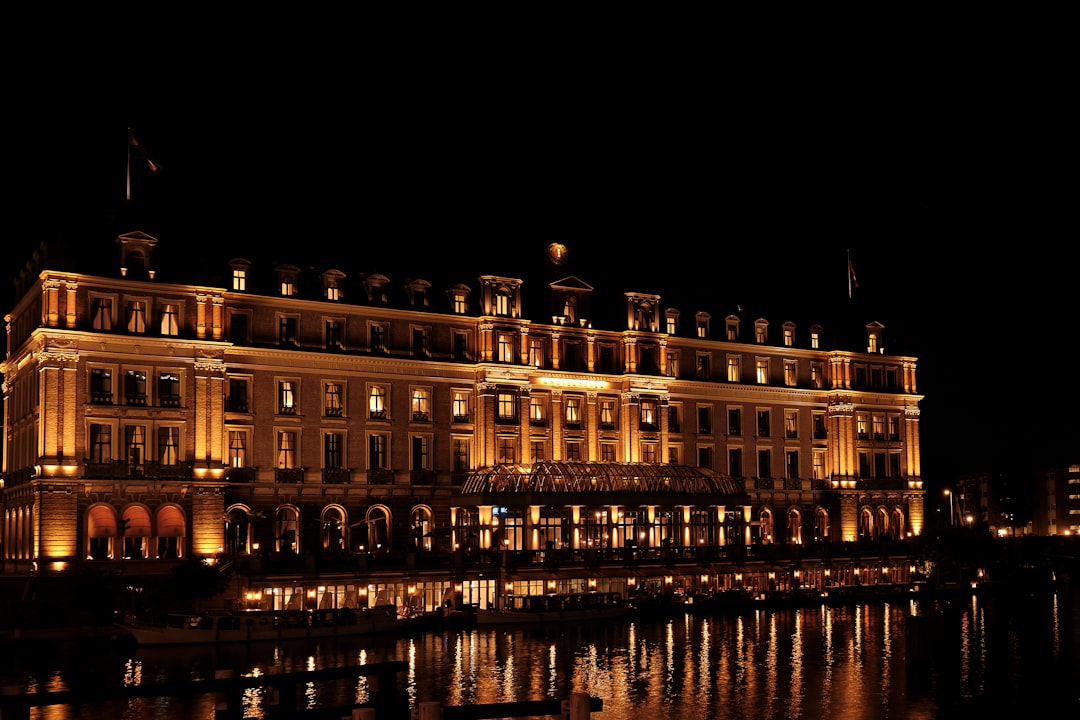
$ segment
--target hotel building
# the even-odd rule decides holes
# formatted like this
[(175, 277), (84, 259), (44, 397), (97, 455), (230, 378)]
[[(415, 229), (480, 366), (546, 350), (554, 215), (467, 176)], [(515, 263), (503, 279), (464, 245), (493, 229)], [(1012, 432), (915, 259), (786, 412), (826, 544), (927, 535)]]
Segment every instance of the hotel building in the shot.
[[(584, 584), (626, 590), (654, 575), (699, 590), (732, 587), (731, 567), (778, 551), (895, 542), (921, 533), (924, 521), (915, 358), (884, 353), (884, 327), (873, 320), (861, 326), (857, 348), (839, 349), (827, 327), (665, 305), (662, 295), (626, 291), (606, 298), (617, 311), (603, 318), (589, 278), (557, 274), (565, 249), (553, 244), (545, 268), (553, 279), (526, 287), (527, 267), (516, 277), (481, 275), (438, 285), (424, 279), (425, 267), (400, 268), (401, 275), (362, 274), (354, 267), (262, 266), (256, 258), (223, 259), (220, 283), (176, 282), (155, 267), (158, 239), (135, 231), (116, 237), (111, 272), (79, 273), (44, 250), (28, 263), (6, 325), (1, 549), (5, 573), (93, 571), (124, 561), (128, 572), (154, 572), (189, 557), (232, 563), (246, 596), (262, 604), (295, 605), (301, 592), (318, 605), (347, 604), (371, 590), (405, 603), (422, 583), (424, 607), (439, 603), (450, 584), (481, 605), (497, 591), (533, 592)], [(399, 579), (378, 573), (395, 564)]]

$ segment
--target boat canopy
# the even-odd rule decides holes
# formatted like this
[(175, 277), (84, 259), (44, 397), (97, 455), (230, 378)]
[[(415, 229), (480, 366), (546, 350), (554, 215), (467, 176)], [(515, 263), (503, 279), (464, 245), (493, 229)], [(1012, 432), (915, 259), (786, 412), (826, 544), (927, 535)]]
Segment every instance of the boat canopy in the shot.
[(615, 492), (646, 493), (745, 495), (745, 489), (733, 478), (716, 475), (704, 468), (673, 464), (597, 462), (542, 462), (530, 464), (501, 464), (471, 471), (462, 486), (462, 494), (487, 493), (546, 493)]

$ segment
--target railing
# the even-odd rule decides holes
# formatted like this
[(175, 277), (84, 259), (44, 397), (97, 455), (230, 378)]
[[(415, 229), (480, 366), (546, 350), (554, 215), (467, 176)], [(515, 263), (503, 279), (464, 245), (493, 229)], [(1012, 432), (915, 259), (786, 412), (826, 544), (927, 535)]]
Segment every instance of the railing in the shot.
[(410, 482), (414, 485), (436, 485), (436, 475), (434, 471), (421, 469), (422, 470), (412, 470), (410, 473)]
[(305, 468), (275, 468), (275, 482), (280, 483), (302, 483), (304, 479)]
[(322, 482), (325, 484), (350, 484), (351, 470), (348, 468), (327, 467), (322, 469)]
[(185, 462), (173, 464), (164, 464), (156, 462), (147, 462), (135, 464), (124, 461), (112, 461), (100, 463), (84, 462), (83, 476), (88, 479), (101, 479), (147, 477), (163, 479), (190, 480), (193, 476), (193, 463)]
[(392, 470), (388, 469), (370, 469), (367, 471), (368, 483), (371, 484), (386, 485), (393, 484), (394, 478), (394, 474)]
[(255, 483), (257, 472), (257, 468), (253, 467), (228, 467), (225, 472), (225, 477), (228, 482), (239, 483)]

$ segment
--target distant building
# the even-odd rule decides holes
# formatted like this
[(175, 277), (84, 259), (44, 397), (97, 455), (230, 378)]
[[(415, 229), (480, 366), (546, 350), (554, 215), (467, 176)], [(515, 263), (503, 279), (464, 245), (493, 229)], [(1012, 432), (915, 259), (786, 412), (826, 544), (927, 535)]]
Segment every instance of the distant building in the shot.
[(837, 349), (825, 342), (827, 328), (664, 306), (660, 295), (625, 292), (616, 323), (601, 328), (592, 286), (577, 276), (560, 277), (542, 287), (547, 297), (527, 307), (522, 278), (485, 274), (437, 285), (423, 278), (422, 255), (398, 276), (286, 263), (264, 269), (259, 258), (232, 258), (223, 285), (163, 282), (153, 261), (158, 239), (136, 231), (117, 237), (114, 271), (90, 275), (47, 261), (24, 277), (24, 292), (9, 314), (5, 377), (2, 555), (6, 572), (67, 570), (119, 562), (168, 563), (187, 556), (334, 558), (343, 555), (670, 548), (677, 550), (903, 539), (921, 533), (925, 522), (915, 357), (884, 354), (884, 326), (869, 322), (856, 349)]
[(1032, 533), (1036, 535), (1080, 535), (1080, 464), (1074, 464), (1066, 468), (1045, 470), (1037, 474), (1035, 485), (1034, 513), (1032, 523)]

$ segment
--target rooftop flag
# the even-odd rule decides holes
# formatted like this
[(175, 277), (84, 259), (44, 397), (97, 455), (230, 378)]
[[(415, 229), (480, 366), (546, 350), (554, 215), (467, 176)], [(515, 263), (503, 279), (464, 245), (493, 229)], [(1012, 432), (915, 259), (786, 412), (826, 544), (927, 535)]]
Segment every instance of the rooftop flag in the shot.
[(126, 198), (130, 202), (131, 194), (131, 157), (133, 149), (146, 164), (147, 168), (153, 173), (160, 172), (160, 166), (153, 161), (143, 146), (138, 141), (129, 127), (128, 129), (128, 138)]
[(853, 288), (859, 288), (853, 265), (850, 256), (850, 249), (847, 252), (848, 280), (849, 302), (853, 297)]

